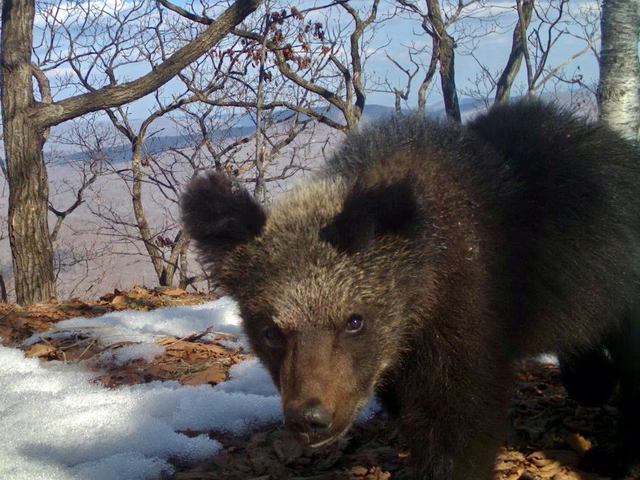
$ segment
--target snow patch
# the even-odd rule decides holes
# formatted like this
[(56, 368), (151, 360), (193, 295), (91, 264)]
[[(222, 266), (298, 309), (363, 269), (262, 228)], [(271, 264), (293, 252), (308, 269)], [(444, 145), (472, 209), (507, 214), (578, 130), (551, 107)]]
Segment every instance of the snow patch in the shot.
[(126, 345), (120, 348), (113, 350), (108, 350), (99, 355), (99, 362), (112, 362), (120, 366), (132, 361), (140, 359), (150, 363), (154, 360), (156, 356), (161, 355), (166, 351), (165, 347), (154, 343), (141, 343), (137, 344)]
[[(59, 336), (68, 336), (80, 332), (89, 333), (93, 336), (98, 336), (103, 344), (108, 345), (123, 341), (140, 342), (148, 342), (153, 341), (155, 337), (168, 335), (180, 338), (196, 333), (203, 332), (210, 326), (215, 331), (228, 333), (238, 337), (241, 346), (248, 347), (243, 334), (237, 304), (227, 296), (216, 301), (194, 306), (169, 307), (146, 312), (128, 310), (108, 313), (103, 316), (90, 318), (84, 317), (77, 317), (59, 322), (54, 330), (45, 334), (34, 334), (22, 344), (28, 346), (40, 340), (43, 335), (47, 338)], [(211, 337), (216, 336), (212, 332)]]
[(550, 353), (545, 353), (547, 354), (542, 354), (538, 355), (535, 357), (536, 361), (542, 364), (548, 364), (557, 366), (559, 365), (559, 361), (557, 355)]
[[(218, 385), (184, 386), (172, 381), (122, 387), (112, 390), (90, 382), (95, 375), (80, 366), (53, 362), (43, 363), (33, 358), (25, 358), (22, 351), (0, 346), (0, 437), (4, 440), (0, 453), (0, 477), (21, 480), (44, 478), (55, 480), (129, 480), (155, 479), (173, 471), (168, 459), (172, 457), (195, 462), (213, 456), (220, 448), (220, 444), (206, 435), (191, 437), (179, 432), (217, 430), (238, 434), (281, 419), (280, 400), (268, 374), (257, 360), (243, 362), (231, 368), (229, 381)], [(227, 297), (216, 301), (192, 307), (175, 307), (146, 312), (120, 311), (97, 318), (77, 318), (60, 322), (56, 331), (42, 335), (70, 335), (79, 330), (99, 337), (101, 342), (107, 344), (123, 341), (143, 342), (112, 350), (113, 360), (122, 363), (138, 358), (152, 359), (164, 348), (152, 342), (159, 335), (186, 336), (212, 327), (213, 331), (229, 333), (238, 337), (237, 346), (246, 345), (236, 304)], [(36, 343), (38, 337), (34, 336), (26, 344)]]

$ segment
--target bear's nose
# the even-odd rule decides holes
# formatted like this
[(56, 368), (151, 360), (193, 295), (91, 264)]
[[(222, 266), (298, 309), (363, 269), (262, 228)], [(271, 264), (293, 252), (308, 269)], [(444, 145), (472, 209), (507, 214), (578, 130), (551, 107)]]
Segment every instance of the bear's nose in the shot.
[(303, 415), (305, 420), (309, 426), (311, 430), (327, 429), (331, 426), (333, 417), (332, 413), (325, 409), (320, 405), (315, 406), (307, 406), (304, 410)]
[(288, 409), (285, 413), (285, 423), (291, 430), (299, 432), (309, 432), (327, 429), (331, 427), (333, 417), (332, 413), (317, 402), (309, 402), (301, 409)]

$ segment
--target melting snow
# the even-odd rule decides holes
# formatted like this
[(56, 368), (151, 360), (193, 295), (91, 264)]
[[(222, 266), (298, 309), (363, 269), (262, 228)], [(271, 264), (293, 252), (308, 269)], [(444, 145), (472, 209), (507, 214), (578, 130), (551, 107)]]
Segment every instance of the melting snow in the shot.
[[(26, 358), (20, 350), (0, 346), (0, 437), (3, 443), (0, 453), (0, 477), (15, 480), (49, 479), (54, 480), (88, 479), (93, 480), (136, 480), (155, 479), (172, 470), (167, 458), (176, 457), (189, 461), (202, 460), (216, 453), (221, 445), (205, 435), (189, 437), (178, 431), (215, 429), (239, 433), (281, 418), (279, 398), (266, 372), (257, 361), (246, 361), (231, 368), (229, 381), (216, 386), (183, 386), (176, 382), (156, 382), (111, 390), (89, 382), (96, 375), (75, 366)], [(229, 299), (224, 299), (193, 307), (175, 307), (146, 312), (121, 311), (96, 318), (77, 318), (59, 322), (55, 335), (68, 335), (70, 330), (90, 328), (106, 344), (129, 340), (146, 343), (120, 348), (113, 360), (122, 363), (137, 358), (151, 358), (163, 350), (152, 342), (157, 335), (186, 336), (212, 326), (214, 331), (226, 332), (239, 336), (239, 343), (245, 346), (236, 305)], [(34, 343), (40, 336), (34, 336), (25, 343)]]

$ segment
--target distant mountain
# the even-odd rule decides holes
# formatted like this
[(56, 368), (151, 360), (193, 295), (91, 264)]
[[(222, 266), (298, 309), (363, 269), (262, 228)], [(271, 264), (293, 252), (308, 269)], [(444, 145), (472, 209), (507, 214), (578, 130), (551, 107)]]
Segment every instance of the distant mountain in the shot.
[[(160, 118), (151, 126), (149, 138), (145, 143), (146, 150), (152, 154), (164, 151), (170, 148), (185, 148), (198, 142), (185, 126), (189, 120), (185, 118)], [(226, 124), (224, 117), (219, 121), (224, 128), (212, 134), (212, 140), (217, 141), (223, 138), (239, 138), (255, 133), (255, 119), (253, 115), (246, 114), (241, 116), (229, 116)], [(556, 101), (561, 104), (572, 105), (585, 115), (594, 116), (596, 109), (592, 93), (579, 91), (581, 92), (559, 92), (555, 94), (543, 94), (542, 98)], [(396, 110), (392, 107), (374, 104), (365, 105), (362, 120), (364, 124), (383, 118), (394, 115)], [(66, 145), (59, 149), (54, 140), (47, 144), (47, 152), (56, 151), (57, 159), (80, 160), (88, 157), (87, 153), (78, 151)], [(459, 101), (463, 122), (485, 109), (484, 103), (470, 98), (461, 98)], [(120, 145), (115, 145), (106, 149), (105, 152), (112, 161), (118, 162), (126, 161), (130, 156), (130, 145), (124, 142)], [(445, 111), (442, 102), (430, 104), (427, 108), (428, 114), (440, 118), (445, 118)], [(322, 112), (329, 118), (340, 123), (344, 123), (344, 118), (340, 110), (333, 106)], [(64, 124), (53, 129), (52, 136), (63, 135), (72, 128), (73, 124)], [(292, 111), (283, 109), (275, 113), (275, 118), (284, 119), (292, 115)], [(140, 126), (143, 120), (134, 120), (130, 122), (135, 130)], [(109, 121), (99, 122), (105, 128), (113, 128)], [(309, 118), (302, 114), (301, 119)], [(231, 121), (234, 125), (229, 128)]]
[[(153, 155), (167, 150), (171, 148), (178, 149), (184, 148), (195, 145), (200, 139), (187, 133), (182, 135), (176, 135), (166, 136), (156, 135), (145, 141), (145, 148), (148, 153)], [(126, 161), (131, 157), (131, 148), (129, 144), (124, 144), (102, 149), (104, 153), (112, 162), (118, 163)], [(222, 138), (238, 138), (247, 136), (255, 132), (255, 127), (235, 127), (237, 128), (227, 129), (223, 132), (213, 132), (211, 136), (212, 141), (216, 141)], [(89, 157), (88, 152), (76, 152), (66, 155), (64, 158), (70, 161), (75, 161), (85, 159)]]
[[(171, 148), (185, 148), (195, 144), (199, 139), (194, 137), (186, 128), (187, 119), (184, 119), (184, 125), (181, 118), (161, 118), (154, 122), (149, 130), (149, 139), (145, 141), (145, 148), (151, 154), (156, 154)], [(64, 137), (74, 128), (73, 124), (69, 123), (55, 127), (52, 132), (52, 139), (47, 145), (45, 157), (52, 157), (55, 151), (56, 160), (78, 161), (88, 158), (90, 154), (83, 151), (76, 151), (71, 147), (55, 143), (55, 137)], [(240, 138), (253, 134), (255, 130), (255, 118), (249, 114), (238, 117), (229, 117), (235, 127), (229, 128), (223, 121), (219, 122), (225, 127), (221, 131), (212, 133), (212, 140), (217, 141), (223, 138)], [(129, 160), (131, 153), (131, 148), (128, 143), (124, 143), (103, 149), (103, 151), (111, 161), (117, 163)], [(394, 114), (394, 108), (380, 105), (367, 105), (364, 110), (362, 119), (365, 123)], [(336, 122), (344, 123), (344, 119), (340, 111), (333, 106), (324, 114)], [(276, 119), (285, 119), (293, 114), (291, 110), (280, 110), (275, 113)], [(98, 126), (107, 130), (115, 128), (107, 121), (100, 121)], [(143, 120), (135, 120), (130, 121), (133, 130), (138, 129)], [(303, 115), (302, 119), (309, 118)]]

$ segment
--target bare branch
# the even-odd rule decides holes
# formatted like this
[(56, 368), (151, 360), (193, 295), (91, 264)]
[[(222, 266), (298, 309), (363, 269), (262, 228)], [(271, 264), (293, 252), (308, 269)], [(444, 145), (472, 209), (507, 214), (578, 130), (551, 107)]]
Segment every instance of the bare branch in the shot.
[(41, 103), (36, 106), (31, 118), (42, 129), (55, 125), (90, 112), (122, 105), (145, 96), (166, 83), (188, 65), (209, 50), (223, 38), (229, 31), (257, 9), (261, 0), (238, 0), (223, 13), (203, 32), (188, 44), (177, 51), (161, 64), (145, 75), (136, 80), (116, 86), (108, 86), (91, 92), (66, 99), (49, 105)]
[(508, 101), (513, 83), (520, 69), (525, 52), (527, 39), (527, 33), (531, 20), (534, 4), (534, 0), (516, 0), (518, 15), (518, 20), (514, 28), (511, 51), (506, 65), (497, 83), (495, 99), (496, 103), (503, 103)]

